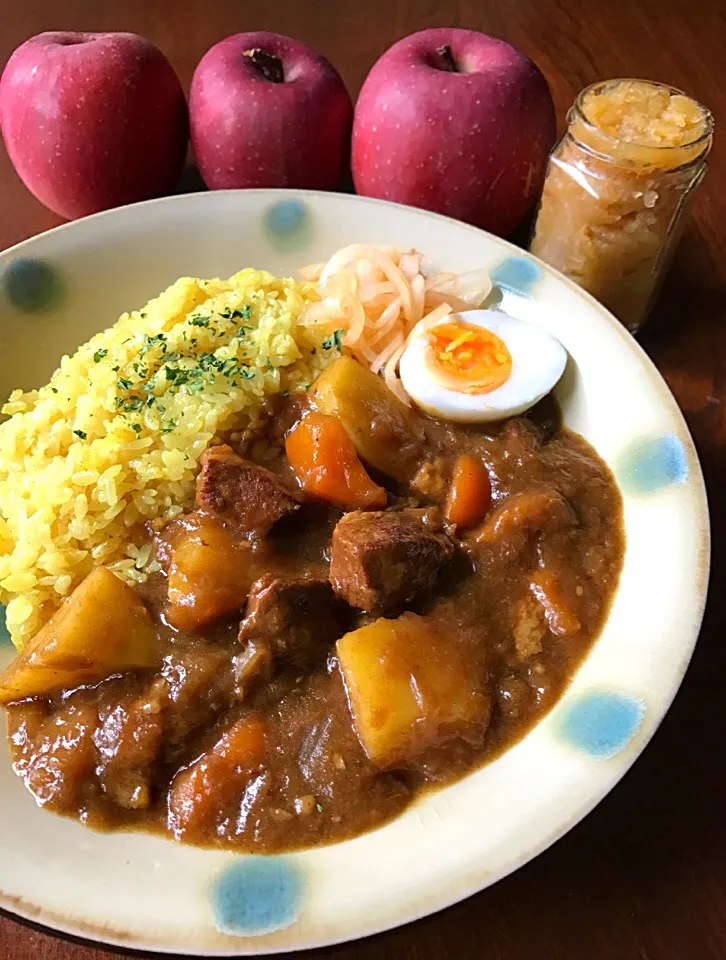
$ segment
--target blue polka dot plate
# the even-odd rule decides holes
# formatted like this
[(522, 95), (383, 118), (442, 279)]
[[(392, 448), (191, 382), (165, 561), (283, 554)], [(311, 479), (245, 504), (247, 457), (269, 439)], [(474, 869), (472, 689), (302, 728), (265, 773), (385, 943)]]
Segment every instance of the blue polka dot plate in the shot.
[[(0, 393), (40, 385), (55, 368), (61, 356), (183, 275), (228, 276), (246, 264), (289, 274), (351, 242), (372, 242), (420, 249), (437, 270), (491, 270), (494, 307), (552, 332), (566, 346), (571, 360), (557, 391), (566, 424), (583, 435), (611, 466), (623, 495), (627, 545), (621, 581), (607, 623), (558, 705), (518, 744), (489, 765), (444, 790), (422, 798), (399, 819), (353, 841), (285, 856), (247, 856), (185, 847), (145, 834), (96, 834), (71, 821), (42, 813), (0, 755), (0, 908), (66, 933), (127, 948), (209, 956), (258, 955), (320, 946), (364, 936), (424, 916), (484, 888), (526, 863), (576, 824), (624, 775), (655, 731), (683, 678), (700, 627), (709, 570), (709, 521), (701, 470), (683, 418), (662, 379), (636, 342), (597, 302), (535, 258), (477, 229), (430, 213), (363, 198), (317, 193), (254, 190), (210, 192), (153, 201), (100, 214), (51, 231), (0, 255)], [(12, 656), (6, 635), (0, 632), (0, 666)]]

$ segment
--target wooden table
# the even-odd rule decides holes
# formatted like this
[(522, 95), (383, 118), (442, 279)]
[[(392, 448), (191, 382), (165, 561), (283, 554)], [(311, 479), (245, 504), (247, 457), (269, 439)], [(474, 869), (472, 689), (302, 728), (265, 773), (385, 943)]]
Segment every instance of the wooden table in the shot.
[[(578, 827), (537, 860), (489, 890), (425, 921), (357, 944), (307, 955), (350, 960), (436, 960), (486, 957), (490, 960), (705, 960), (726, 958), (726, 774), (723, 764), (724, 702), (720, 670), (726, 670), (726, 598), (719, 583), (726, 570), (726, 455), (726, 154), (718, 137), (709, 173), (697, 202), (695, 215), (643, 343), (672, 387), (695, 436), (709, 488), (714, 535), (712, 589), (700, 643), (683, 688), (655, 740), (621, 785)], [(133, 30), (146, 35), (168, 55), (185, 83), (207, 47), (231, 33), (258, 28), (287, 33), (313, 45), (337, 65), (354, 94), (376, 58), (396, 39), (426, 26), (455, 25), (484, 30), (512, 42), (534, 58), (549, 78), (561, 118), (578, 90), (595, 79), (632, 75), (664, 80), (683, 88), (713, 108), (718, 126), (726, 112), (723, 66), (726, 43), (726, 7), (718, 0), (513, 0), (367, 1), (354, 5), (317, 0), (31, 0), (19, 3), (3, 3), (0, 62), (23, 40), (46, 29)], [(26, 192), (0, 147), (0, 249), (59, 223)], [(0, 917), (0, 960), (100, 960), (111, 955), (90, 946), (70, 944)]]

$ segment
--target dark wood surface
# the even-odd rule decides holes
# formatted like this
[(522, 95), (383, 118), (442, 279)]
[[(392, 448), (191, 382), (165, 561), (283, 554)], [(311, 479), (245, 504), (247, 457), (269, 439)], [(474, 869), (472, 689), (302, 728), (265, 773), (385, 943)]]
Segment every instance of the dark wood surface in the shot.
[[(716, 117), (717, 136), (709, 173), (699, 195), (694, 216), (643, 342), (673, 389), (694, 434), (707, 478), (714, 535), (712, 586), (705, 622), (695, 657), (680, 694), (652, 744), (618, 788), (581, 824), (549, 851), (500, 884), (434, 917), (367, 941), (307, 955), (350, 960), (436, 960), (486, 957), (490, 960), (706, 960), (726, 958), (726, 772), (724, 761), (726, 651), (724, 571), (725, 566), (726, 392), (726, 153), (719, 126), (726, 114), (726, 3), (715, 0), (370, 0), (360, 3), (312, 0), (2, 0), (0, 63), (27, 37), (47, 29), (132, 30), (146, 35), (168, 55), (186, 85), (205, 50), (224, 36), (247, 29), (267, 29), (289, 34), (313, 45), (336, 64), (354, 95), (373, 61), (396, 39), (425, 26), (458, 25), (482, 30), (512, 41), (535, 59), (551, 82), (560, 119), (579, 89), (598, 78), (640, 76), (675, 83), (710, 106)], [(0, 146), (0, 249), (59, 223), (25, 191)], [(71, 944), (0, 918), (0, 960), (101, 960), (111, 955), (90, 946)]]

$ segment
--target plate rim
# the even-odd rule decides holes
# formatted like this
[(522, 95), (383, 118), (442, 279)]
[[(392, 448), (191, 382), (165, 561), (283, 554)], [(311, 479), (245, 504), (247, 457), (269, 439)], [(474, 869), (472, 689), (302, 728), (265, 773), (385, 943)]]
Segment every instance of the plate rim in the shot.
[[(533, 846), (521, 860), (499, 873), (494, 881), (470, 880), (462, 891), (439, 897), (435, 905), (418, 907), (412, 900), (403, 920), (365, 925), (365, 932), (316, 939), (299, 946), (267, 946), (260, 940), (258, 954), (285, 953), (330, 947), (360, 939), (367, 939), (439, 912), (478, 893), (515, 872), (545, 851), (585, 818), (617, 785), (638, 759), (658, 730), (682, 684), (699, 637), (708, 596), (711, 561), (711, 530), (707, 491), (698, 453), (685, 417), (661, 373), (642, 346), (602, 304), (559, 271), (513, 243), (472, 225), (438, 213), (384, 200), (352, 194), (313, 190), (256, 188), (191, 192), (150, 199), (99, 212), (87, 217), (64, 223), (28, 238), (0, 251), (0, 268), (10, 258), (22, 254), (41, 239), (80, 229), (89, 222), (159, 205), (181, 205), (203, 201), (204, 197), (263, 195), (271, 200), (333, 198), (342, 203), (355, 203), (402, 210), (484, 236), (510, 255), (527, 259), (566, 287), (598, 313), (611, 329), (617, 332), (648, 378), (651, 390), (660, 396), (678, 427), (678, 437), (685, 443), (690, 469), (688, 482), (693, 498), (693, 509), (698, 521), (697, 531), (702, 547), (703, 562), (695, 572), (692, 590), (692, 617), (688, 628), (679, 637), (680, 663), (671, 670), (671, 693), (655, 712), (657, 717), (650, 732), (629, 754), (618, 774), (604, 791), (597, 790), (594, 798), (588, 797), (567, 820)], [(87, 936), (81, 926), (68, 923), (41, 907), (34, 911), (20, 905), (8, 905), (6, 895), (0, 893), (0, 914), (48, 934), (86, 945), (101, 945), (131, 957), (145, 954), (222, 957), (254, 955), (245, 949), (186, 951), (177, 946), (171, 948), (149, 941), (129, 944), (111, 934), (95, 933)], [(562, 701), (559, 697), (552, 710)]]

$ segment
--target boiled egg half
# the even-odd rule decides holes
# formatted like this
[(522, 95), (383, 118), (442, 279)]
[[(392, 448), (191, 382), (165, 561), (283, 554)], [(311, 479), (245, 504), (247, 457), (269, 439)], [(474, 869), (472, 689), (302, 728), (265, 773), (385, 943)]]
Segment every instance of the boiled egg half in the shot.
[(479, 422), (500, 420), (524, 412), (552, 390), (564, 372), (568, 353), (554, 336), (531, 324), (491, 310), (474, 310), (449, 315), (433, 323), (423, 320), (411, 332), (399, 366), (402, 385), (413, 401), (431, 415), (454, 421)]

